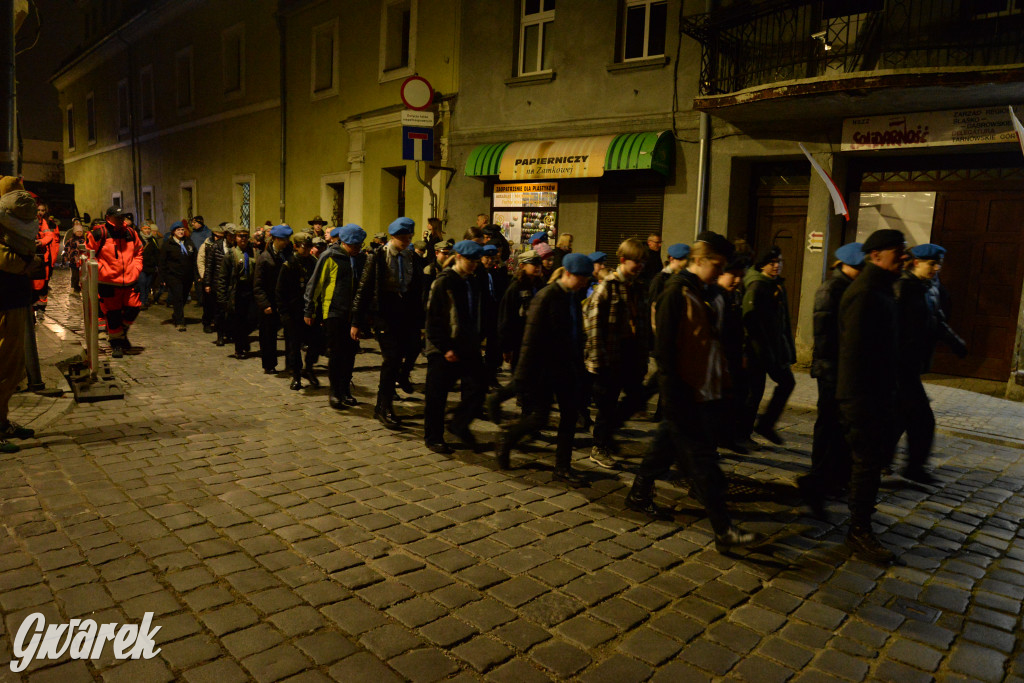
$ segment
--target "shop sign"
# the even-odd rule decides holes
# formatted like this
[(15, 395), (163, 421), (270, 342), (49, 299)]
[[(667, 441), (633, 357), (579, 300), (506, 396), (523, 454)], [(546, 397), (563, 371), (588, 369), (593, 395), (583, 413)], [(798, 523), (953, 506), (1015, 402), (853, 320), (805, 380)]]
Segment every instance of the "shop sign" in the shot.
[(555, 207), (557, 206), (557, 183), (549, 182), (547, 183), (533, 183), (495, 184), (493, 194), (493, 204), (495, 208)]
[(993, 107), (844, 119), (841, 150), (846, 151), (935, 147), (940, 146), (1002, 143), (1015, 143), (1017, 138), (1006, 106)]
[(509, 144), (502, 156), (499, 174), (500, 180), (530, 180), (552, 178), (581, 178), (602, 176), (608, 148), (616, 135), (519, 142)]

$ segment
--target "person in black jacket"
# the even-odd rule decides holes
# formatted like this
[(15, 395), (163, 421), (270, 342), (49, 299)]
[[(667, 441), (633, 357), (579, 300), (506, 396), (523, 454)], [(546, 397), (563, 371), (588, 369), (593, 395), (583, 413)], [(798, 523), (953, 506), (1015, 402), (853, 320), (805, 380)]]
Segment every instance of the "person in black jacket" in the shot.
[(281, 267), (290, 254), (291, 248), (290, 238), (293, 232), (291, 227), (285, 224), (272, 226), (270, 233), (272, 241), (257, 259), (253, 289), (259, 315), (259, 331), (260, 351), (264, 374), (275, 374), (277, 361), (277, 333), (281, 326), (280, 311), (276, 296), (276, 289)]
[(424, 432), (426, 447), (439, 454), (451, 454), (454, 449), (444, 441), (444, 417), (448, 393), (458, 379), (461, 384), (461, 399), (448, 428), (465, 446), (476, 450), (478, 445), (469, 427), (482, 405), (486, 389), (486, 379), (481, 349), (481, 341), (485, 302), (479, 279), (473, 275), (478, 269), (483, 251), (482, 246), (468, 239), (454, 244), (455, 262), (440, 273), (431, 286), (426, 317), (426, 336), (427, 376), (425, 392)]
[(485, 355), (484, 362), (487, 372), (487, 386), (497, 386), (497, 374), (502, 365), (503, 355), (498, 332), (498, 326), (501, 301), (509, 285), (509, 275), (504, 263), (499, 260), (497, 245), (489, 243), (482, 246), (483, 254), (480, 261), (480, 267), (476, 269), (475, 274), (483, 301), (482, 340), (485, 346)]
[(184, 304), (196, 278), (196, 249), (193, 243), (185, 237), (185, 227), (179, 224), (165, 243), (160, 251), (158, 268), (162, 278), (168, 289), (170, 301), (173, 308), (172, 321), (178, 331), (186, 331), (184, 316)]
[(742, 315), (742, 294), (740, 287), (744, 273), (751, 264), (748, 256), (734, 254), (724, 267), (724, 272), (717, 279), (716, 283), (709, 286), (709, 294), (718, 295), (710, 298), (719, 318), (718, 328), (731, 382), (724, 397), (717, 405), (717, 441), (719, 446), (742, 455), (748, 454), (752, 443), (740, 437), (741, 430), (740, 423), (744, 410), (747, 393), (747, 372), (744, 366), (744, 344), (745, 338)]
[(578, 293), (586, 287), (593, 270), (593, 264), (587, 256), (580, 254), (567, 254), (563, 260), (563, 272), (559, 279), (549, 284), (534, 297), (528, 312), (519, 361), (514, 374), (514, 382), (523, 406), (523, 417), (499, 434), (496, 446), (498, 468), (509, 469), (511, 451), (525, 435), (538, 431), (547, 425), (553, 398), (557, 402), (559, 412), (554, 479), (575, 486), (585, 486), (585, 481), (571, 466), (578, 409), (579, 394), (586, 370), (583, 364), (583, 349), (584, 345), (583, 316)]
[[(775, 444), (780, 445), (785, 442), (774, 428), (795, 386), (795, 379), (790, 368), (796, 357), (784, 281), (780, 276), (782, 264), (781, 251), (777, 246), (772, 246), (760, 253), (744, 279), (743, 318), (749, 344), (748, 370), (749, 386), (742, 437), (749, 437), (753, 431)], [(767, 376), (777, 383), (768, 405), (759, 418), (757, 414), (764, 394)]]
[(907, 463), (901, 474), (906, 478), (925, 484), (935, 484), (935, 478), (923, 468), (930, 454), (934, 436), (935, 421), (928, 397), (921, 381), (921, 375), (929, 372), (936, 343), (943, 340), (958, 357), (966, 357), (967, 345), (950, 327), (943, 312), (935, 279), (942, 267), (946, 249), (936, 244), (923, 244), (910, 249), (913, 261), (894, 286), (900, 324), (899, 343), (901, 375), (899, 389), (899, 403), (902, 411), (903, 429), (907, 434)]
[[(316, 388), (321, 386), (312, 366), (316, 360), (317, 349), (313, 337), (313, 328), (304, 322), (305, 294), (308, 282), (313, 273), (316, 262), (309, 252), (312, 247), (312, 238), (307, 235), (293, 236), (293, 245), (286, 255), (280, 270), (275, 290), (275, 299), (285, 334), (286, 344), (287, 363), (292, 372), (291, 390), (297, 390), (302, 387), (301, 378), (305, 378), (311, 387)], [(306, 344), (305, 362), (303, 365), (302, 350)]]
[(408, 394), (413, 392), (410, 376), (420, 349), (423, 309), (422, 289), (423, 267), (421, 259), (409, 248), (415, 228), (415, 222), (406, 216), (392, 222), (388, 229), (390, 240), (369, 254), (358, 287), (352, 310), (352, 324), (350, 332), (353, 339), (358, 339), (359, 330), (367, 326), (372, 326), (381, 350), (382, 360), (375, 416), (388, 429), (399, 429), (403, 426), (393, 407), (396, 385)]
[(423, 285), (423, 303), (425, 309), (431, 285), (436, 278), (453, 260), (451, 253), (455, 241), (450, 239), (443, 242), (436, 242), (434, 245), (434, 254), (431, 260), (423, 269), (424, 274)]
[(838, 375), (839, 335), (838, 314), (842, 296), (865, 265), (861, 242), (854, 242), (836, 249), (832, 275), (818, 289), (815, 295), (813, 319), (814, 339), (811, 374), (817, 381), (818, 394), (816, 419), (814, 424), (810, 471), (796, 480), (801, 495), (816, 517), (824, 518), (823, 497), (829, 493), (839, 491), (849, 479), (850, 455), (840, 420), (839, 404), (836, 398), (836, 387)]
[(213, 322), (217, 336), (215, 342), (216, 346), (222, 346), (231, 339), (227, 327), (225, 309), (220, 305), (217, 293), (217, 280), (223, 260), (226, 255), (236, 243), (235, 234), (238, 229), (234, 223), (225, 223), (221, 227), (224, 238), (208, 246), (205, 252), (205, 263), (203, 277), (204, 300), (209, 294), (214, 311)]
[(656, 301), (664, 289), (665, 285), (672, 276), (685, 268), (690, 251), (690, 247), (682, 243), (672, 244), (667, 250), (668, 264), (650, 280), (647, 295), (647, 301), (651, 303)]
[(241, 228), (235, 235), (235, 244), (222, 259), (218, 272), (216, 286), (218, 305), (224, 312), (227, 331), (234, 343), (234, 358), (242, 360), (249, 356), (250, 349), (249, 336), (255, 326), (257, 317), (255, 300), (253, 294), (253, 283), (255, 275), (256, 257), (251, 246), (249, 232)]
[(900, 230), (883, 229), (874, 231), (865, 241), (861, 249), (866, 255), (866, 265), (843, 295), (839, 306), (839, 346), (836, 396), (840, 403), (840, 413), (851, 451), (852, 465), (849, 489), (850, 520), (846, 543), (857, 556), (885, 565), (894, 559), (894, 554), (882, 545), (874, 534), (871, 525), (883, 466), (890, 461), (897, 440), (898, 390), (899, 377), (898, 314), (893, 289), (905, 259), (905, 238)]
[[(149, 298), (158, 279), (157, 275), (161, 246), (159, 238), (153, 234), (153, 224), (148, 220), (140, 228), (140, 237), (143, 244), (143, 268), (138, 280), (138, 284), (141, 304), (143, 309), (148, 309), (150, 305)], [(158, 296), (154, 296), (153, 303), (159, 303)]]

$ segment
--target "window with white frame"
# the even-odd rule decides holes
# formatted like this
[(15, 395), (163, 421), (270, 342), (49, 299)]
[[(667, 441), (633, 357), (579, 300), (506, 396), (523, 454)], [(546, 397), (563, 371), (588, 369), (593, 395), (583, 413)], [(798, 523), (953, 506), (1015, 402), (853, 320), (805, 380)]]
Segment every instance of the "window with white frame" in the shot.
[(147, 65), (140, 70), (139, 79), (139, 95), (140, 117), (142, 125), (154, 123), (155, 115), (155, 103), (153, 73), (153, 69), (152, 65)]
[(193, 49), (191, 45), (178, 51), (175, 55), (175, 70), (176, 102), (179, 113), (185, 113), (194, 107)]
[(126, 137), (130, 131), (130, 105), (128, 83), (128, 79), (122, 79), (117, 84), (117, 110), (118, 138)]
[(152, 186), (144, 186), (142, 189), (142, 204), (141, 221), (150, 221), (154, 220), (155, 211), (154, 198), (154, 191)]
[(253, 204), (254, 174), (239, 174), (232, 177), (233, 189), (233, 195), (232, 200), (234, 219), (239, 227), (249, 231), (251, 227), (254, 210)]
[(338, 90), (338, 70), (339, 36), (338, 21), (336, 19), (313, 28), (311, 44), (311, 93), (314, 98), (324, 97), (337, 94)]
[(119, 192), (113, 192), (111, 196), (111, 205), (119, 209), (123, 209), (122, 196), (122, 192), (118, 191)]
[(415, 64), (417, 9), (418, 0), (386, 0), (382, 5), (380, 47), (380, 80), (388, 80), (410, 75), (414, 72)]
[(621, 60), (624, 61), (661, 56), (665, 54), (667, 9), (667, 2), (663, 0), (626, 0), (622, 22), (622, 32)]
[(548, 34), (554, 21), (555, 13), (555, 0), (520, 0), (521, 12), (520, 17), (518, 75), (546, 72), (552, 70), (551, 44)]
[(240, 96), (244, 94), (245, 84), (245, 36), (244, 23), (240, 22), (222, 32), (222, 62), (224, 93), (229, 96)]
[(66, 110), (67, 147), (68, 151), (74, 151), (75, 147), (75, 139), (74, 112), (73, 105), (67, 105)]
[(91, 91), (86, 97), (86, 110), (87, 140), (89, 144), (96, 144), (96, 133), (95, 98)]
[(196, 215), (195, 180), (183, 181), (179, 184), (180, 199), (180, 208), (181, 216), (189, 220)]

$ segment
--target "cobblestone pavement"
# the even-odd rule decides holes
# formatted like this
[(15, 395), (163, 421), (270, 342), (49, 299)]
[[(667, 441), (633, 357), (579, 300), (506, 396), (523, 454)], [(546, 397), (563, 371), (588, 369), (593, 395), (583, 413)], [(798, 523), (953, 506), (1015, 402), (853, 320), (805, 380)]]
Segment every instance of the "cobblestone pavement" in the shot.
[[(813, 521), (797, 505), (791, 480), (806, 468), (813, 412), (796, 406), (785, 417), (786, 446), (724, 461), (737, 520), (770, 536), (764, 547), (727, 557), (715, 553), (708, 524), (678, 482), (659, 483), (660, 502), (680, 508), (675, 523), (653, 522), (622, 509), (630, 474), (596, 471), (578, 450), (578, 466), (591, 477), (591, 487), (571, 491), (551, 480), (552, 443), (541, 440), (534, 455), (514, 457), (515, 472), (496, 472), (490, 457), (463, 451), (448, 459), (424, 449), (420, 427), (392, 434), (371, 419), (374, 352), (357, 359), (358, 408), (341, 414), (327, 409), (325, 390), (288, 391), (286, 378), (262, 375), (259, 360), (235, 361), (195, 324), (179, 334), (168, 323), (169, 308), (144, 311), (131, 336), (142, 352), (113, 362), (127, 389), (125, 400), (81, 405), (0, 464), (0, 663), (12, 653), (12, 635), (28, 614), (40, 611), (51, 624), (87, 616), (99, 622), (137, 622), (154, 611), (161, 652), (156, 659), (116, 662), (109, 647), (97, 661), (35, 661), (25, 675), (30, 681), (242, 681), (537, 680), (629, 681), (751, 680), (1024, 681), (1024, 660), (1018, 639), (1024, 584), (1024, 542), (1018, 535), (1024, 485), (1021, 448), (940, 434), (936, 444), (937, 488), (910, 488), (893, 479), (884, 487), (876, 527), (902, 555), (903, 564), (884, 570), (850, 559), (842, 544), (846, 505), (833, 501), (828, 522)], [(629, 423), (625, 462), (635, 465), (652, 424)], [(398, 404), (405, 416), (421, 413), (421, 400)], [(0, 680), (20, 680), (2, 665)]]

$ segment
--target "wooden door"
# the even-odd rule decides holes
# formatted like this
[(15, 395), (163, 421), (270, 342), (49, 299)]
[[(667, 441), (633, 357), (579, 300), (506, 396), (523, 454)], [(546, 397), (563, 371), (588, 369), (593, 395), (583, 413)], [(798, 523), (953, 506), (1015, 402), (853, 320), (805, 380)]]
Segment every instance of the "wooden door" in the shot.
[(1004, 381), (1009, 377), (1024, 279), (1024, 192), (1018, 191), (942, 191), (937, 194), (931, 241), (948, 248), (940, 278), (952, 299), (951, 326), (967, 342), (969, 353), (965, 359), (956, 359), (942, 343), (938, 347), (933, 365), (933, 372)]
[(794, 188), (777, 186), (758, 189), (757, 195), (754, 242), (753, 246), (755, 255), (767, 247), (774, 244), (780, 248), (783, 261), (781, 276), (784, 278), (791, 321), (791, 328), (795, 338), (800, 297), (808, 202), (808, 186)]

